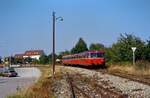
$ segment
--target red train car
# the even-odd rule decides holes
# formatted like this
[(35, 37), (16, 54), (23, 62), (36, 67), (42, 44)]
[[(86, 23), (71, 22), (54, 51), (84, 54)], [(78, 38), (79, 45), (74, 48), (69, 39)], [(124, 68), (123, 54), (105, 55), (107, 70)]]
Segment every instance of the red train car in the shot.
[(87, 52), (78, 53), (80, 54), (67, 55), (62, 57), (62, 64), (65, 65), (78, 65), (88, 67), (96, 67), (105, 66), (105, 62), (104, 51), (85, 51)]

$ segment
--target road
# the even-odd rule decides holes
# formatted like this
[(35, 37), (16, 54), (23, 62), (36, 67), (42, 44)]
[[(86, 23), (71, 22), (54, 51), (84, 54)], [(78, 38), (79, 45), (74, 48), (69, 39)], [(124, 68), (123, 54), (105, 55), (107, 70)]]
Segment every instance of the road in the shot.
[(18, 90), (20, 90), (24, 88), (25, 87), (27, 87), (31, 85), (40, 77), (41, 73), (39, 69), (33, 67), (31, 68), (15, 68), (16, 72), (18, 73), (18, 77), (14, 77), (10, 78), (8, 77), (0, 77), (0, 98), (5, 98), (9, 95), (13, 94), (14, 93)]

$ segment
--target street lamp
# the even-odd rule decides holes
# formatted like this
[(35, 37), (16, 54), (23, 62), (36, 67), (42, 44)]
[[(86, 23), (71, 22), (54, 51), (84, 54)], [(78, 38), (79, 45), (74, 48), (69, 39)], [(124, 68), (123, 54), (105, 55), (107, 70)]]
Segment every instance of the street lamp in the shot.
[(52, 13), (53, 21), (53, 48), (52, 55), (52, 59), (53, 73), (53, 77), (55, 74), (55, 24), (56, 20), (63, 21), (63, 18), (61, 17), (57, 17), (56, 19), (55, 12)]
[(133, 65), (135, 65), (135, 53), (136, 47), (131, 47), (131, 48), (133, 52)]

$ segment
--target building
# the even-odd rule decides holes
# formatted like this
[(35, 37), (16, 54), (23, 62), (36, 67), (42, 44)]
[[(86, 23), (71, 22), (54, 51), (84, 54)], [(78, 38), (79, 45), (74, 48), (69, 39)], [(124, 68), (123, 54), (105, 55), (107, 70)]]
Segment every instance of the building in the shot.
[(44, 54), (44, 51), (42, 50), (28, 50), (27, 52), (26, 50), (23, 56), (23, 58), (27, 58), (30, 57), (30, 58), (39, 60), (40, 56)]
[(17, 59), (24, 59), (30, 57), (30, 58), (39, 60), (40, 56), (44, 54), (44, 51), (42, 50), (29, 50), (25, 51), (25, 53), (19, 54), (15, 54), (14, 58), (15, 57)]
[(4, 64), (0, 64), (0, 68), (6, 66)]
[(23, 59), (24, 54), (15, 54), (15, 56), (14, 57), (18, 59)]

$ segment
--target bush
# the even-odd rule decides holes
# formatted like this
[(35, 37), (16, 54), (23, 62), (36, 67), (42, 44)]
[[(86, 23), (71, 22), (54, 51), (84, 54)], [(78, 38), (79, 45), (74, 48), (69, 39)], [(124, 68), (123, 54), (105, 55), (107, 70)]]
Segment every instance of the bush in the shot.
[(148, 61), (141, 60), (137, 61), (135, 65), (137, 66), (135, 66), (136, 68), (142, 70), (140, 69), (144, 70), (142, 69), (146, 70), (150, 69), (150, 62)]
[(0, 73), (0, 76), (4, 76), (4, 74), (2, 73)]

